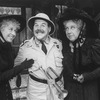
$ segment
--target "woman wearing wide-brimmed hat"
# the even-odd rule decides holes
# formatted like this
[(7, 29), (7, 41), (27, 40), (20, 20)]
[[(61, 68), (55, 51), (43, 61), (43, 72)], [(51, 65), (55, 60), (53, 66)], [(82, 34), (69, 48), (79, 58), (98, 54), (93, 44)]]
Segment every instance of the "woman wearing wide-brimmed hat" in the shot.
[(98, 35), (98, 28), (96, 24), (92, 18), (85, 12), (84, 11), (73, 8), (67, 8), (59, 20), (58, 23), (60, 30), (60, 38), (62, 41), (63, 47), (63, 51), (64, 61), (63, 59), (64, 70), (65, 88), (67, 89), (69, 93), (66, 99), (64, 100), (99, 100), (98, 95), (98, 78), (100, 78), (100, 41)]
[[(23, 18), (19, 15), (3, 15), (1, 16), (0, 17), (0, 99), (3, 100), (13, 100), (11, 89), (9, 84), (9, 80), (14, 77), (22, 71), (27, 68), (30, 68), (34, 61), (32, 60), (26, 61), (28, 60), (26, 60), (19, 65), (14, 67), (13, 68), (14, 64), (14, 55), (11, 45), (11, 43), (16, 36), (17, 33), (22, 31), (23, 30), (25, 26), (25, 22), (24, 18)], [(30, 66), (27, 66), (28, 65)]]

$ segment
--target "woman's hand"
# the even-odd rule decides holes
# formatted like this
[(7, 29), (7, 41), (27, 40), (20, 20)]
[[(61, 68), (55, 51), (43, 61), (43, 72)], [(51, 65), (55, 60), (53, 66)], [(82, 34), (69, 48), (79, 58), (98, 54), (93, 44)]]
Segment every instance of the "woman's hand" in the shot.
[(84, 76), (82, 74), (78, 76), (77, 81), (81, 83), (85, 82), (84, 81)]
[(79, 74), (74, 74), (73, 77), (74, 81), (75, 79), (76, 81), (79, 76)]
[(81, 73), (81, 75), (77, 74), (74, 74), (73, 79), (79, 81), (77, 82), (83, 83), (84, 81), (84, 77)]

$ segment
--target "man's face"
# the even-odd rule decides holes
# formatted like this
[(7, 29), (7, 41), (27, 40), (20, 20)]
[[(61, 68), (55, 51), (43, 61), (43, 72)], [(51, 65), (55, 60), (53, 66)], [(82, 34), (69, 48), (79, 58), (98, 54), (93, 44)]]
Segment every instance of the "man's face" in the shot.
[(68, 39), (72, 42), (74, 42), (78, 37), (80, 32), (79, 25), (71, 20), (67, 21), (65, 21), (64, 24), (65, 28), (65, 32)]
[(5, 25), (2, 27), (1, 28), (1, 33), (4, 38), (7, 42), (12, 42), (13, 40), (16, 36), (17, 28), (13, 23), (8, 23), (10, 24)]
[(48, 35), (51, 30), (51, 27), (47, 25), (49, 24), (44, 20), (40, 19), (36, 19), (38, 20), (35, 20), (33, 28), (33, 32), (35, 37), (39, 40), (45, 40), (46, 39)]

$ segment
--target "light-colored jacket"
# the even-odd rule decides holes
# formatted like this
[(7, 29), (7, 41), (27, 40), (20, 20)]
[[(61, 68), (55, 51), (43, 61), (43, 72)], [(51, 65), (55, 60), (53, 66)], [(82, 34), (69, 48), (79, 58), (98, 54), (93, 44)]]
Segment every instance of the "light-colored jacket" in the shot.
[[(60, 75), (63, 69), (62, 64), (63, 55), (62, 54), (62, 45), (60, 41), (56, 39), (50, 37), (50, 41), (47, 43), (46, 44), (47, 50), (47, 54), (44, 53), (41, 49), (41, 43), (37, 44), (36, 43), (35, 39), (33, 38), (29, 39), (31, 40), (26, 40), (22, 45), (21, 43), (20, 48), (17, 56), (15, 60), (15, 65), (17, 65), (24, 61), (26, 58), (29, 59), (33, 59), (34, 61), (34, 62), (33, 66), (29, 69), (29, 73), (32, 75), (33, 75), (38, 78), (43, 79), (47, 79), (47, 78), (43, 72), (44, 71), (41, 71), (40, 67), (41, 67), (45, 70), (49, 67), (53, 68), (58, 75)], [(46, 95), (50, 94), (50, 89), (49, 92), (47, 92), (49, 88), (48, 84), (45, 84), (35, 81), (29, 77), (28, 88), (28, 92), (27, 90), (28, 95), (29, 96), (27, 96), (29, 100), (42, 100), (43, 97), (43, 100), (47, 100), (48, 96)], [(56, 98), (55, 100), (61, 100)], [(52, 100), (54, 99), (49, 99)]]

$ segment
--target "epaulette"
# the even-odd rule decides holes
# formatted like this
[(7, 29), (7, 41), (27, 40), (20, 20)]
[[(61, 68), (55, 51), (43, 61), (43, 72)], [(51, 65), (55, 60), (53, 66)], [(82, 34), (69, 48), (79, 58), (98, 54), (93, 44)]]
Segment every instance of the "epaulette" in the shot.
[(20, 48), (21, 47), (29, 42), (29, 40), (26, 40), (20, 44)]

